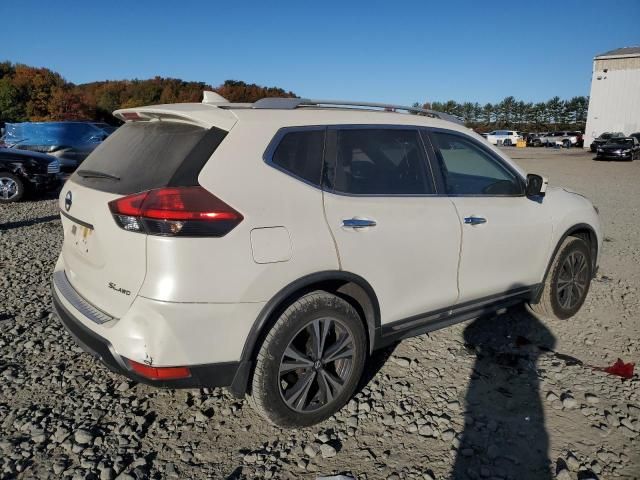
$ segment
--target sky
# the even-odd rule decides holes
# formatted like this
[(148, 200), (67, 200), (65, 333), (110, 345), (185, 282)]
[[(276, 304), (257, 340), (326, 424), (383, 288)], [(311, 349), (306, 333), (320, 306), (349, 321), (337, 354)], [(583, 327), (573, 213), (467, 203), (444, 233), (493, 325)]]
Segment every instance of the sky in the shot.
[(250, 1), (148, 0), (95, 2), (84, 0), (0, 0), (0, 59), (50, 68), (73, 83), (161, 76), (204, 82), (216, 86), (228, 79), (284, 88), (302, 97), (383, 102), (401, 104), (444, 100), (494, 102), (510, 95), (525, 101), (543, 101), (557, 95), (562, 98), (589, 94), (593, 56), (623, 46), (640, 45), (640, 0), (542, 0), (531, 2), (369, 0), (365, 1)]

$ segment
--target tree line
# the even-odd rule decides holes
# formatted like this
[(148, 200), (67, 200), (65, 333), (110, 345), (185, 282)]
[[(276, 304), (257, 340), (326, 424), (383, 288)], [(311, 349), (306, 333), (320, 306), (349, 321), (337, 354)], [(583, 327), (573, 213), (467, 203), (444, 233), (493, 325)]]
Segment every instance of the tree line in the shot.
[[(157, 77), (145, 80), (128, 80), (102, 81), (76, 85), (65, 80), (60, 74), (49, 69), (7, 62), (0, 62), (0, 125), (6, 122), (82, 120), (118, 122), (110, 113), (117, 109), (156, 104), (201, 101), (203, 89), (215, 91), (232, 102), (253, 102), (266, 97), (295, 97), (295, 93), (276, 87), (267, 87), (235, 80), (227, 80), (221, 85), (215, 87), (203, 82), (189, 82), (178, 79)], [(518, 101), (512, 95), (499, 102), (483, 104), (469, 102), (459, 103), (455, 101), (417, 103), (413, 105), (457, 115), (463, 119), (467, 125), (480, 131), (498, 128), (514, 128), (519, 130), (584, 129), (588, 105), (588, 97), (578, 96), (565, 101), (556, 96), (546, 102), (537, 103)]]
[(466, 125), (480, 131), (486, 131), (498, 128), (513, 128), (526, 131), (555, 130), (584, 130), (586, 122), (589, 98), (584, 96), (577, 96), (567, 100), (563, 100), (556, 96), (545, 102), (526, 102), (516, 100), (512, 95), (497, 103), (487, 103), (483, 105), (471, 102), (459, 103), (455, 101), (423, 103), (417, 102), (412, 106), (439, 111), (457, 116), (464, 120)]
[(118, 122), (110, 113), (117, 109), (155, 104), (186, 102), (201, 102), (203, 90), (211, 90), (234, 102), (252, 102), (267, 97), (295, 97), (295, 93), (276, 87), (266, 87), (234, 80), (227, 80), (222, 85), (215, 87), (203, 82), (188, 82), (178, 79), (157, 77), (146, 80), (131, 80), (101, 81), (77, 85), (67, 81), (59, 74), (49, 69), (8, 62), (0, 62), (0, 124), (7, 122), (83, 120)]

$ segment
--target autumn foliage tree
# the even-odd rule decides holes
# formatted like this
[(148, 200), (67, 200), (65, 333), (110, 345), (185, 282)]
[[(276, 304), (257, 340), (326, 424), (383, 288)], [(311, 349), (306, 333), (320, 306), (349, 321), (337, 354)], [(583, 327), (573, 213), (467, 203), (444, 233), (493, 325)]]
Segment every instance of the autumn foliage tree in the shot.
[(179, 79), (156, 77), (146, 80), (129, 80), (103, 81), (77, 85), (66, 81), (57, 73), (45, 68), (39, 68), (7, 62), (0, 62), (0, 123), (22, 121), (85, 120), (95, 120), (111, 122), (117, 122), (111, 114), (114, 110), (144, 105), (201, 101), (203, 90), (214, 90), (232, 102), (253, 102), (264, 97), (295, 97), (295, 94), (276, 87), (266, 87), (235, 80), (228, 80), (216, 88), (203, 82), (187, 82)]
[[(68, 82), (57, 73), (45, 68), (39, 68), (8, 62), (0, 62), (0, 123), (22, 121), (57, 120), (94, 120), (118, 123), (111, 114), (114, 110), (143, 105), (201, 101), (203, 90), (213, 90), (232, 102), (253, 102), (266, 97), (295, 97), (295, 93), (276, 87), (267, 87), (236, 80), (228, 80), (216, 87), (203, 82), (189, 82), (178, 79), (158, 77), (145, 80), (112, 80), (95, 82), (78, 85)], [(497, 103), (481, 105), (473, 102), (460, 103), (455, 101), (424, 103), (425, 107), (459, 116), (471, 127), (482, 130), (507, 127), (522, 130), (567, 129), (584, 128), (588, 105), (588, 97), (578, 96), (565, 101), (556, 96), (545, 102), (522, 102), (510, 96)]]

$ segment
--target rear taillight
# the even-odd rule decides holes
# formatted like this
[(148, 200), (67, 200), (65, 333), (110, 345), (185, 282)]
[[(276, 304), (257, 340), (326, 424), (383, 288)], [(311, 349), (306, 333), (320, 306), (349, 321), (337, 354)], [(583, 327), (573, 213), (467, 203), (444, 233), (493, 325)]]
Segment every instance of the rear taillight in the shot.
[(225, 235), (238, 225), (244, 218), (241, 214), (209, 192), (201, 186), (191, 187), (167, 187), (131, 195), (109, 202), (109, 207), (117, 224), (125, 230), (153, 235), (170, 236), (207, 236), (220, 237)]

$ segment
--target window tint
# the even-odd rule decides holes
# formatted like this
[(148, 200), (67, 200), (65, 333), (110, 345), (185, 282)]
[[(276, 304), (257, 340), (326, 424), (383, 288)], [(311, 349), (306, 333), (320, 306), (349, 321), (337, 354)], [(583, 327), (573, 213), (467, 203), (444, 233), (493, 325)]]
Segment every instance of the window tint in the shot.
[[(72, 177), (73, 181), (87, 187), (107, 192), (125, 195), (168, 185), (196, 185), (198, 173), (225, 137), (226, 132), (215, 128), (208, 130), (190, 124), (166, 122), (145, 122), (127, 122), (113, 133), (90, 154)], [(109, 174), (119, 180), (79, 175), (84, 170)]]
[(432, 137), (438, 150), (438, 158), (445, 182), (447, 193), (454, 195), (519, 195), (523, 193), (521, 181), (490, 154), (470, 140), (458, 135), (437, 132), (433, 132)]
[(302, 131), (296, 131), (285, 134), (278, 145), (272, 157), (272, 163), (292, 174), (316, 185), (319, 186), (321, 173), (324, 144), (324, 130), (306, 130)]
[(334, 190), (345, 193), (386, 195), (403, 194), (426, 194), (433, 193), (432, 181), (427, 181), (426, 166), (421, 141), (417, 130), (383, 129), (346, 129), (337, 131), (337, 141), (336, 162), (333, 185)]

